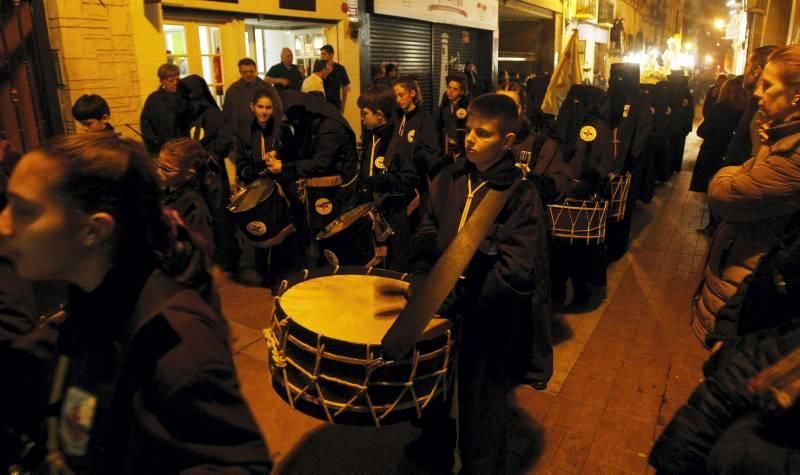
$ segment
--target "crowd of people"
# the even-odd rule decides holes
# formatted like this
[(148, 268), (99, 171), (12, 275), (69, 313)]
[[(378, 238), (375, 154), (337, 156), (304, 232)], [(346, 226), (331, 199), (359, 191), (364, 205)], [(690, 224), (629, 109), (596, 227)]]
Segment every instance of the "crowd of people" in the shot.
[[(178, 67), (168, 62), (156, 71), (161, 86), (148, 97), (141, 114), (143, 144), (115, 135), (107, 102), (95, 94), (78, 98), (72, 114), (88, 133), (59, 138), (21, 157), (4, 148), (0, 176), (7, 200), (0, 218), (0, 355), (6, 380), (19, 381), (19, 390), (3, 392), (0, 416), (0, 463), (29, 467), (44, 463), (57, 470), (143, 472), (238, 467), (240, 471), (265, 472), (272, 466), (266, 446), (240, 393), (230, 352), (228, 332), (211, 269), (215, 265), (244, 282), (277, 290), (282, 280), (301, 270), (340, 265), (376, 266), (412, 275), (410, 296), (488, 196), (503, 195), (499, 212), (466, 269), (438, 312), (460, 326), (457, 394), (426, 409), (421, 435), (405, 449), (409, 459), (445, 470), (456, 467), (467, 473), (502, 473), (505, 456), (506, 404), (515, 383), (545, 389), (554, 369), (550, 327), (556, 309), (589, 307), (603, 299), (608, 262), (621, 258), (630, 246), (632, 217), (640, 203), (650, 203), (657, 185), (681, 170), (685, 141), (695, 118), (688, 78), (679, 70), (657, 85), (640, 84), (638, 65), (612, 64), (607, 91), (589, 84), (572, 85), (555, 118), (541, 112), (541, 83), (504, 78), (490, 91), (478, 80), (473, 66), (448, 74), (440, 100), (428, 108), (415, 78), (399, 75), (397, 65), (383, 65), (357, 99), (363, 130), (355, 132), (342, 115), (351, 88), (346, 69), (334, 61), (334, 48), (325, 44), (308, 77), (302, 77), (288, 48), (262, 81), (251, 58), (238, 61), (241, 78), (228, 89), (221, 109), (201, 75), (181, 76)], [(691, 189), (707, 192), (716, 231), (703, 287), (697, 292), (695, 328), (713, 352), (706, 381), (660, 437), (649, 460), (660, 471), (682, 473), (713, 463), (712, 449), (733, 457), (727, 429), (782, 448), (788, 416), (761, 418), (756, 395), (746, 393), (746, 378), (772, 365), (800, 344), (791, 310), (798, 246), (800, 74), (796, 45), (755, 51), (744, 77), (726, 80), (712, 96), (698, 134), (704, 138)], [(603, 235), (558, 237), (550, 231), (559, 224), (551, 209), (571, 206), (580, 216), (616, 200), (616, 214), (603, 221)], [(66, 281), (65, 310), (36, 322), (31, 281)], [(728, 148), (742, 133), (754, 157), (741, 165)], [(503, 316), (495, 325), (484, 325), (486, 315)], [(375, 211), (349, 218), (361, 205)], [(769, 438), (759, 429), (769, 423)]]

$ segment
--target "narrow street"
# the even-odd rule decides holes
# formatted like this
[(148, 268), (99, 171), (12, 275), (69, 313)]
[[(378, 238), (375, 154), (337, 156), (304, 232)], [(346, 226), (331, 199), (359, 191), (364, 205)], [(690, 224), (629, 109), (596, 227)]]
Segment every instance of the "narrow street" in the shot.
[[(693, 133), (688, 137), (683, 171), (658, 188), (652, 204), (639, 204), (634, 219), (634, 239), (630, 252), (610, 267), (607, 298), (590, 312), (563, 314), (555, 328), (555, 373), (546, 391), (538, 392), (527, 386), (515, 389), (516, 421), (509, 438), (515, 473), (648, 473), (647, 456), (653, 441), (699, 381), (706, 353), (689, 329), (690, 301), (702, 270), (709, 239), (695, 231), (708, 219), (703, 195), (687, 191), (700, 140)], [(272, 306), (268, 291), (227, 282), (222, 285), (223, 305), (233, 333), (235, 359), (244, 393), (269, 444), (270, 451), (279, 473), (426, 473), (424, 468), (412, 464), (403, 456), (404, 445), (417, 436), (419, 430), (406, 423), (381, 428), (333, 426), (294, 411), (277, 396), (270, 384), (266, 360), (267, 348), (260, 330), (267, 325)]]

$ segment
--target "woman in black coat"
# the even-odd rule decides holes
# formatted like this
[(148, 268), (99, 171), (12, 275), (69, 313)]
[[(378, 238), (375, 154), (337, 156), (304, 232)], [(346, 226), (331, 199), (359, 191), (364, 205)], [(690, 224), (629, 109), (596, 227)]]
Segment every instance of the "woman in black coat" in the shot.
[(699, 151), (689, 189), (696, 192), (707, 192), (708, 185), (712, 177), (723, 165), (724, 155), (747, 105), (748, 101), (747, 92), (744, 88), (741, 79), (735, 78), (726, 82), (721, 89), (718, 100), (712, 105), (708, 114), (697, 130), (697, 135), (704, 139)]

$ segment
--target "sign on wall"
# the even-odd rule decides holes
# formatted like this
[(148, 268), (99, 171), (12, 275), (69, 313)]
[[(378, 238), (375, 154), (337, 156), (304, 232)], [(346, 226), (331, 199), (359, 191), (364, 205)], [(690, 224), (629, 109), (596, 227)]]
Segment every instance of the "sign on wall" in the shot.
[(316, 11), (316, 0), (280, 0), (279, 7), (283, 9), (289, 9), (311, 11)]
[(487, 30), (498, 30), (498, 0), (374, 0), (374, 13), (408, 18), (445, 24), (465, 26)]

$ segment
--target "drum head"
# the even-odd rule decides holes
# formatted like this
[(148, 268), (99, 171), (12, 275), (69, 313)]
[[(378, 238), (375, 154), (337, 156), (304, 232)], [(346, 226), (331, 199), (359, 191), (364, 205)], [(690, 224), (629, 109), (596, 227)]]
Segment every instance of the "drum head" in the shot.
[(231, 202), (227, 209), (234, 213), (238, 213), (245, 212), (252, 209), (270, 197), (275, 189), (275, 183), (273, 179), (265, 177), (254, 181), (246, 186), (231, 197)]
[[(301, 282), (286, 290), (280, 298), (279, 304), (285, 313), (301, 326), (326, 337), (361, 344), (380, 345), (382, 339), (406, 304), (405, 293), (409, 284), (405, 281), (373, 275), (343, 275), (339, 274), (315, 278)], [(427, 326), (422, 336), (423, 339), (430, 339), (442, 334), (453, 325), (449, 320), (434, 318)]]
[(321, 240), (329, 238), (337, 234), (351, 226), (369, 212), (373, 204), (367, 203), (358, 206), (348, 211), (332, 221), (321, 231), (317, 235), (316, 239)]

